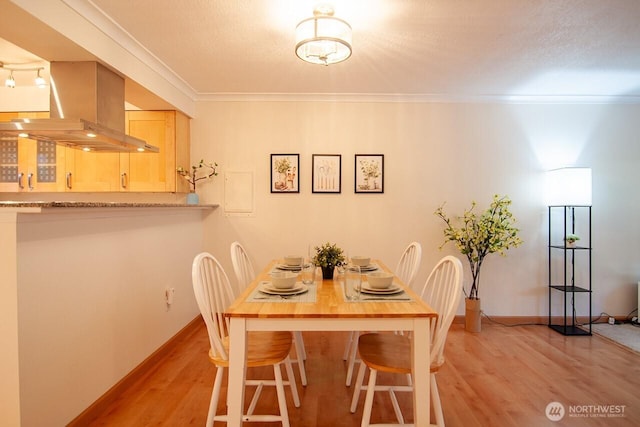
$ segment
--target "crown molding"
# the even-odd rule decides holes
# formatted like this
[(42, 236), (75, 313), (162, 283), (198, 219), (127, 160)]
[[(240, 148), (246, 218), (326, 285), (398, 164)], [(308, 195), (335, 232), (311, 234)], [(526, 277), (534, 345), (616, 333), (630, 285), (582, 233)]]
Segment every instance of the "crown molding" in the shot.
[(194, 101), (211, 102), (333, 102), (356, 103), (457, 103), (502, 104), (634, 104), (640, 104), (640, 96), (612, 96), (590, 95), (462, 95), (440, 94), (374, 94), (332, 93), (328, 94), (320, 93), (199, 93)]

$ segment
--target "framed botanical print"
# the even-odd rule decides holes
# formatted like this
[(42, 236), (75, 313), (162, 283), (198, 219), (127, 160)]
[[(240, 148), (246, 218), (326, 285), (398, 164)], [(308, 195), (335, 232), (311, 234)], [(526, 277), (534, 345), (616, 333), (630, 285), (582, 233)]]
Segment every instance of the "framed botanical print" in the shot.
[(341, 155), (337, 154), (314, 154), (312, 157), (312, 193), (341, 193)]
[(299, 193), (299, 154), (271, 154), (271, 193)]
[(380, 154), (355, 154), (355, 193), (384, 193), (384, 155)]

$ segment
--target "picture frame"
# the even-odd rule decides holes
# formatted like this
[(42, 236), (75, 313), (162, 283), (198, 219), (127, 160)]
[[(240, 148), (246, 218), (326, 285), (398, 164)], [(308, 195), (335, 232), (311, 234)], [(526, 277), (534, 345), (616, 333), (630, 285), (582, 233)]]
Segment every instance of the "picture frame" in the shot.
[(299, 154), (271, 154), (270, 168), (271, 172), (271, 193), (300, 193), (300, 181)]
[(384, 154), (355, 154), (355, 178), (354, 182), (355, 188), (355, 193), (384, 193)]
[(341, 193), (341, 154), (312, 154), (312, 193), (332, 193), (337, 194)]

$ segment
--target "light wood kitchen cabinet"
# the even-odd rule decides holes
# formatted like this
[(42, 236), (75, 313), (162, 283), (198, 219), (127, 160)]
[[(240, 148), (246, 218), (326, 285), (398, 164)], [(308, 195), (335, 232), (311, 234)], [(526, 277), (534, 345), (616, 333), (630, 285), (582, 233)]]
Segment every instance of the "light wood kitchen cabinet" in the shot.
[[(52, 143), (17, 137), (1, 137), (0, 142), (0, 192), (48, 192), (65, 191), (65, 148)], [(18, 118), (49, 118), (49, 112), (1, 112), (0, 121), (8, 121)]]
[(65, 158), (65, 191), (72, 192), (116, 192), (120, 191), (119, 169), (120, 167), (120, 153), (109, 153), (103, 152), (99, 153), (91, 152), (87, 152), (74, 148), (67, 147)]
[(190, 137), (190, 119), (182, 113), (174, 111), (127, 111), (126, 116), (127, 123), (126, 130), (127, 134), (144, 140), (160, 149), (158, 153), (134, 153), (120, 154), (120, 179), (125, 187), (120, 191), (141, 192), (189, 192), (188, 183), (175, 172), (178, 165), (189, 165)]
[[(0, 138), (0, 192), (158, 192), (189, 192), (188, 183), (176, 173), (177, 166), (190, 167), (190, 118), (176, 111), (128, 111), (126, 115), (126, 133), (144, 140), (150, 144), (159, 147), (159, 153), (128, 153), (88, 152), (51, 143), (22, 138)], [(0, 121), (9, 121), (15, 118), (47, 118), (50, 114), (44, 113), (0, 113)]]

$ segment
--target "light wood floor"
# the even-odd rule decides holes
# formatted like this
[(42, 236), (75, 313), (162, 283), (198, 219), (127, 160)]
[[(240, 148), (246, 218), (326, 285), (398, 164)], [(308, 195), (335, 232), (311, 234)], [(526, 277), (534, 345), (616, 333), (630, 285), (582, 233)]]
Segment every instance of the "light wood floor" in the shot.
[[(565, 337), (544, 326), (504, 327), (485, 320), (480, 334), (465, 333), (461, 324), (454, 324), (449, 334), (446, 350), (447, 363), (438, 374), (438, 383), (444, 410), (445, 422), (448, 427), (501, 426), (537, 427), (542, 426), (640, 426), (640, 356), (600, 337)], [(130, 388), (91, 425), (99, 426), (204, 426), (215, 369), (207, 359), (208, 341), (204, 325), (188, 337), (144, 378)], [(346, 369), (342, 357), (346, 335), (342, 333), (304, 332), (307, 355), (308, 387), (299, 386), (302, 404), (300, 408), (294, 408), (289, 395), (289, 412), (292, 426), (359, 427), (364, 395), (355, 414), (349, 412), (351, 389), (344, 385)], [(570, 405), (624, 405), (623, 417), (611, 418), (595, 417), (588, 407), (581, 418), (569, 416)], [(379, 394), (374, 404), (373, 421), (394, 420), (388, 396)], [(545, 408), (551, 401), (564, 404), (566, 415), (560, 423), (546, 419)], [(275, 393), (265, 389), (263, 403), (258, 407), (276, 412)], [(410, 399), (408, 395), (400, 401), (407, 414), (411, 413)], [(278, 425), (251, 423), (252, 427)], [(227, 392), (223, 389), (222, 402)]]

